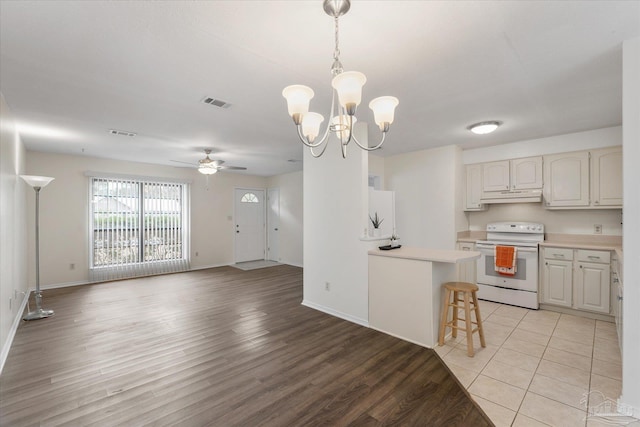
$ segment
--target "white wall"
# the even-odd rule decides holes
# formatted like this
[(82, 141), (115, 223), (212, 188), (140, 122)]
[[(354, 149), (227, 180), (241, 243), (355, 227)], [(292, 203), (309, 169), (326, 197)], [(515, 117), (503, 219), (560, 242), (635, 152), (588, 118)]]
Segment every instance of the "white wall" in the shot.
[(382, 188), (381, 186), (380, 190), (387, 190), (384, 188), (385, 178), (385, 159), (382, 157), (374, 154), (373, 155), (371, 151), (368, 156), (368, 175), (375, 175), (380, 177)]
[[(324, 155), (317, 159), (312, 157), (306, 148), (304, 155), (304, 299), (303, 304), (360, 324), (368, 324), (368, 250), (374, 244), (359, 240), (367, 227), (368, 187), (368, 154), (351, 143), (345, 160), (336, 141), (331, 141)], [(366, 123), (359, 122), (356, 126), (356, 133), (361, 141), (366, 141)], [(330, 291), (324, 289), (328, 281), (330, 285)]]
[(623, 245), (624, 261), (623, 265), (624, 289), (623, 311), (624, 315), (623, 360), (623, 390), (621, 402), (634, 408), (634, 416), (640, 419), (640, 312), (638, 308), (640, 301), (640, 194), (638, 187), (640, 180), (640, 169), (637, 164), (640, 159), (640, 37), (623, 42), (623, 161), (624, 199), (624, 230)]
[[(221, 172), (207, 178), (194, 169), (101, 159), (83, 156), (64, 155), (28, 151), (27, 156), (27, 170), (29, 174), (52, 176), (56, 179), (41, 191), (40, 204), (40, 237), (41, 241), (40, 256), (41, 287), (47, 287), (68, 284), (85, 283), (89, 280), (88, 271), (88, 178), (84, 175), (85, 171), (91, 171), (157, 177), (191, 179), (191, 268), (199, 268), (232, 264), (234, 260), (233, 200), (235, 187), (266, 188), (267, 178)], [(33, 224), (34, 197), (28, 200), (29, 224)], [(34, 286), (35, 281), (33, 265), (29, 265), (29, 285)], [(29, 254), (33, 253), (33, 236), (30, 235)], [(75, 269), (69, 267), (73, 262)]]
[(622, 126), (606, 128), (531, 140), (518, 141), (513, 143), (475, 149), (463, 150), (463, 164), (470, 164), (541, 155), (584, 150), (618, 145), (622, 145)]
[(266, 180), (268, 188), (278, 188), (280, 197), (279, 252), (280, 262), (301, 267), (303, 264), (303, 172), (299, 171), (291, 173), (270, 177)]
[(492, 204), (487, 211), (468, 213), (470, 229), (484, 231), (487, 223), (501, 221), (525, 221), (541, 223), (545, 225), (545, 232), (550, 233), (573, 234), (594, 234), (594, 224), (602, 224), (602, 235), (609, 235), (622, 236), (622, 230), (621, 220), (622, 216), (621, 209), (590, 210), (549, 210), (544, 208), (541, 203), (518, 203), (514, 204)]
[[(542, 203), (522, 203), (518, 204), (490, 204), (487, 211), (467, 213), (471, 230), (486, 230), (486, 223), (500, 221), (527, 221), (543, 223), (547, 233), (586, 234), (593, 234), (594, 224), (600, 224), (604, 227), (602, 234), (618, 236), (622, 235), (621, 214), (621, 209), (593, 210), (548, 210), (543, 208)], [(585, 150), (604, 147), (622, 145), (622, 128), (618, 126), (596, 130), (556, 136), (464, 151), (462, 156), (464, 164), (469, 164), (556, 153)]]
[(462, 210), (461, 179), (462, 175), (461, 150), (456, 146), (448, 146), (439, 148), (408, 153), (385, 158), (385, 188), (396, 192), (396, 228), (403, 245), (443, 249), (454, 249), (458, 231), (466, 230), (468, 226)]
[(1, 93), (0, 95), (0, 255), (0, 373), (8, 354), (9, 348), (19, 321), (21, 309), (27, 292), (27, 252), (26, 197), (31, 195), (35, 200), (35, 192), (18, 177), (25, 172), (25, 150), (16, 130), (11, 112)]

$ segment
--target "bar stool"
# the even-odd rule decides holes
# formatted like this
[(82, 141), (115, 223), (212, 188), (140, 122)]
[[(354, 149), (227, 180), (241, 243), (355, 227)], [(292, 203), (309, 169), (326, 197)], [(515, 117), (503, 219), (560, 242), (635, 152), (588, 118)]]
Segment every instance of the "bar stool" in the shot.
[[(467, 353), (469, 357), (473, 357), (474, 353), (472, 333), (478, 332), (480, 339), (481, 346), (486, 347), (482, 324), (477, 297), (478, 286), (476, 284), (464, 282), (449, 282), (444, 284), (445, 292), (443, 302), (438, 345), (443, 346), (446, 327), (450, 327), (452, 331), (452, 337), (457, 337), (457, 330), (461, 329), (458, 325), (458, 320), (464, 320), (458, 317), (458, 309), (464, 309), (465, 316), (464, 321), (467, 340)], [(453, 308), (452, 320), (447, 322), (449, 307)], [(475, 322), (471, 320), (471, 314), (472, 308), (475, 313)], [(472, 325), (478, 326), (474, 330)], [(462, 293), (462, 299), (460, 299), (460, 293)], [(463, 302), (463, 306), (458, 304)]]

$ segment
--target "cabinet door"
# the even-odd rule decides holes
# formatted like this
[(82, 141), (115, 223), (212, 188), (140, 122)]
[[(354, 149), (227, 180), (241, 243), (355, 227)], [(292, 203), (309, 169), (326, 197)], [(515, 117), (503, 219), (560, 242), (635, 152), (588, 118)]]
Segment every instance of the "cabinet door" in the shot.
[(482, 193), (482, 164), (466, 165), (466, 183), (465, 206), (465, 210), (485, 210), (484, 206), (480, 201)]
[[(476, 272), (476, 260), (471, 261), (459, 263), (458, 266), (458, 280), (464, 282), (477, 283)], [(471, 251), (475, 250), (475, 244), (471, 242), (459, 242), (458, 245), (458, 250), (467, 251)]]
[(482, 165), (483, 173), (483, 192), (488, 192), (505, 191), (510, 189), (510, 162), (506, 160), (496, 162), (486, 163)]
[(606, 264), (601, 264), (581, 262), (577, 266), (576, 274), (577, 274), (575, 283), (576, 287), (576, 308), (610, 314), (610, 266)]
[(591, 198), (593, 206), (622, 207), (622, 151), (621, 147), (613, 147), (604, 149), (591, 151)]
[(543, 271), (542, 292), (542, 299), (544, 303), (568, 307), (572, 307), (572, 262), (552, 259), (545, 259)]
[(541, 189), (543, 185), (542, 168), (542, 156), (517, 159), (511, 161), (510, 169), (511, 173), (511, 190), (536, 189)]
[(544, 156), (544, 165), (543, 169), (544, 181), (544, 191), (545, 205), (549, 207), (558, 207), (589, 206), (589, 152), (577, 152), (554, 155)]

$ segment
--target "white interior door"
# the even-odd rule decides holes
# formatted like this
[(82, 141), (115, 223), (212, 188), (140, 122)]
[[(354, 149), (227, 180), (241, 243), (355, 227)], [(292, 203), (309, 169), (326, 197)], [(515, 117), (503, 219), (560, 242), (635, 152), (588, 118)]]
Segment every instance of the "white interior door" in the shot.
[(279, 188), (275, 188), (267, 190), (267, 260), (280, 261), (279, 252), (279, 238), (280, 216), (280, 209)]
[(241, 262), (265, 259), (265, 209), (264, 190), (248, 189), (235, 189), (235, 259), (236, 263)]

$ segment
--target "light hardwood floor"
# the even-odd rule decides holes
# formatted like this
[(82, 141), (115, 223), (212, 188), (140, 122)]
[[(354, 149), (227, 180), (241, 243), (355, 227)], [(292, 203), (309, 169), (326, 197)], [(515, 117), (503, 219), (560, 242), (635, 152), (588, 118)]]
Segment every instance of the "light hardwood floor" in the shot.
[(230, 267), (44, 291), (44, 306), (57, 312), (52, 318), (21, 323), (0, 379), (0, 426), (68, 425), (246, 426), (351, 425), (482, 426), (491, 424), (443, 364), (435, 352), (299, 305), (302, 299), (302, 269), (285, 265), (244, 272)]

